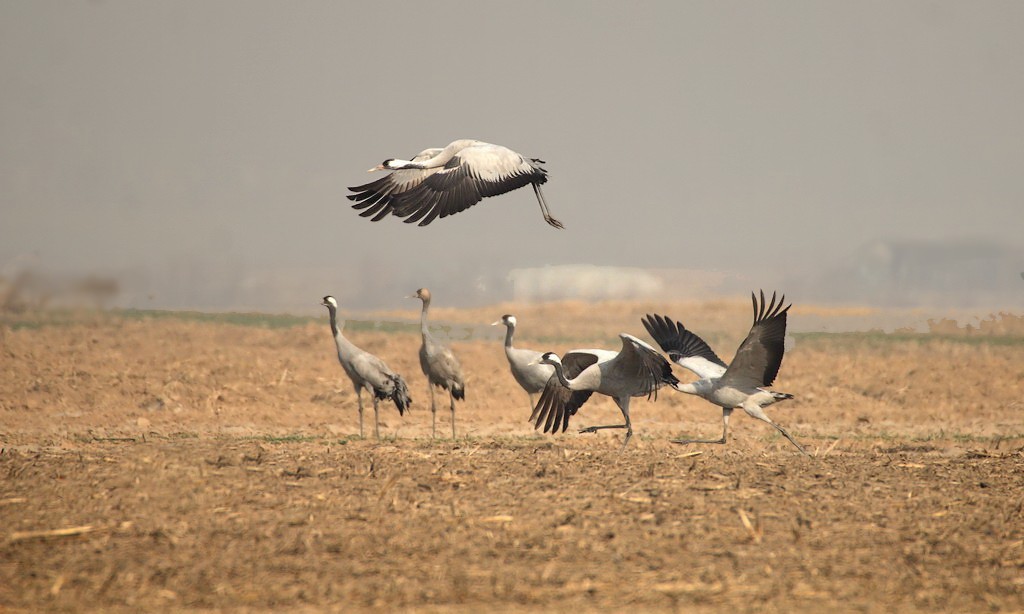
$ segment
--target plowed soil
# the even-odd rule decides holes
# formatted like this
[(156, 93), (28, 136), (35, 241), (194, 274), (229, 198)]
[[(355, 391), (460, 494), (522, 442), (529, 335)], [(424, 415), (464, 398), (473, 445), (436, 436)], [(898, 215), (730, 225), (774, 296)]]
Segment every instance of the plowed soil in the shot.
[[(537, 435), (528, 422), (528, 398), (509, 375), (498, 329), (482, 326), (513, 310), (521, 321), (516, 345), (560, 352), (573, 347), (617, 347), (619, 330), (645, 336), (638, 317), (651, 310), (671, 314), (706, 337), (727, 361), (749, 325), (749, 303), (719, 305), (569, 305), (435, 312), (466, 372), (467, 400), (456, 408), (458, 439), (451, 441), (447, 396), (439, 392), (438, 439), (431, 438), (430, 397), (416, 357), (420, 339), (415, 326), (350, 327), (349, 339), (380, 356), (407, 378), (415, 402), (411, 413), (400, 418), (391, 404), (381, 405), (381, 441), (373, 438), (373, 409), (367, 399), (366, 438), (360, 440), (355, 395), (336, 361), (325, 312), (323, 319), (263, 325), (197, 318), (104, 314), (81, 317), (8, 320), (0, 329), (0, 606), (13, 611), (287, 610), (414, 610), (435, 612), (608, 610), (677, 611), (1021, 611), (1024, 605), (1024, 344), (1018, 335), (796, 335), (774, 388), (797, 396), (767, 410), (812, 452), (806, 458), (770, 427), (736, 412), (727, 445), (674, 445), (672, 437), (721, 435), (721, 411), (701, 400), (663, 389), (656, 400), (633, 402), (634, 439), (621, 451), (621, 432), (577, 433), (576, 428), (621, 419), (611, 400), (593, 398), (561, 435)], [(809, 310), (792, 309), (790, 325)]]

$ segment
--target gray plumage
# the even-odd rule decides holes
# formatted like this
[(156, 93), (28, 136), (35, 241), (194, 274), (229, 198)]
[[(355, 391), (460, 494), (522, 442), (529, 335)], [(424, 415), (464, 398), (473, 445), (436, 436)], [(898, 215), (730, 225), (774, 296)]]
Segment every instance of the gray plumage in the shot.
[(456, 438), (455, 419), (455, 400), (465, 400), (465, 386), (460, 364), (450, 349), (433, 338), (429, 331), (427, 321), (431, 295), (428, 289), (422, 288), (409, 298), (417, 298), (422, 301), (421, 322), (422, 343), (419, 354), (421, 368), (428, 380), (428, 387), (430, 391), (432, 419), (432, 437), (436, 435), (436, 405), (433, 386), (441, 387), (449, 392), (450, 400), (452, 439)]
[(352, 207), (361, 211), (360, 216), (379, 221), (390, 214), (403, 218), (405, 222), (426, 226), (434, 220), (458, 213), (480, 202), (485, 197), (496, 196), (528, 185), (532, 186), (546, 223), (556, 228), (563, 228), (561, 222), (551, 216), (540, 186), (547, 181), (547, 172), (542, 166), (543, 160), (527, 158), (503, 146), (470, 139), (459, 139), (442, 148), (426, 149), (411, 160), (389, 159), (368, 171), (389, 170), (394, 172), (378, 180), (348, 189), (354, 193), (347, 197), (356, 203)]
[(360, 427), (360, 437), (364, 437), (363, 424), (363, 404), (361, 395), (364, 388), (371, 393), (373, 401), (376, 439), (380, 439), (378, 407), (379, 400), (392, 399), (401, 416), (410, 406), (412, 401), (405, 381), (379, 358), (357, 347), (344, 337), (337, 323), (337, 300), (331, 296), (324, 296), (322, 303), (329, 311), (331, 328), (336, 346), (339, 362), (350, 379), (357, 395)]
[(750, 416), (770, 424), (803, 453), (808, 454), (784, 428), (767, 417), (762, 409), (779, 401), (794, 398), (791, 394), (764, 389), (775, 380), (782, 363), (788, 310), (792, 305), (784, 306), (785, 296), (777, 301), (775, 292), (768, 303), (762, 290), (759, 299), (752, 293), (754, 320), (748, 335), (740, 345), (731, 364), (723, 362), (700, 337), (688, 330), (679, 322), (672, 322), (668, 317), (648, 314), (642, 321), (651, 335), (675, 363), (696, 373), (700, 379), (695, 382), (673, 386), (679, 391), (699, 396), (723, 408), (723, 435), (719, 440), (677, 440), (673, 443), (726, 443), (728, 423), (732, 410), (740, 407)]
[(542, 355), (541, 362), (552, 365), (556, 371), (545, 388), (530, 420), (545, 432), (565, 431), (571, 416), (575, 414), (594, 392), (612, 397), (623, 414), (625, 424), (594, 426), (581, 429), (579, 433), (592, 433), (602, 429), (626, 429), (627, 433), (623, 443), (624, 448), (633, 434), (629, 412), (630, 398), (639, 396), (656, 397), (657, 390), (663, 385), (675, 385), (679, 382), (672, 373), (670, 363), (654, 348), (632, 335), (621, 333), (622, 347), (619, 352), (589, 349), (569, 351), (562, 360), (551, 351)]
[(491, 325), (503, 324), (507, 327), (504, 345), (504, 350), (513, 376), (517, 383), (528, 393), (531, 410), (534, 406), (534, 394), (542, 391), (554, 373), (554, 368), (550, 365), (538, 362), (543, 354), (538, 351), (513, 347), (513, 338), (517, 324), (517, 318), (509, 313)]

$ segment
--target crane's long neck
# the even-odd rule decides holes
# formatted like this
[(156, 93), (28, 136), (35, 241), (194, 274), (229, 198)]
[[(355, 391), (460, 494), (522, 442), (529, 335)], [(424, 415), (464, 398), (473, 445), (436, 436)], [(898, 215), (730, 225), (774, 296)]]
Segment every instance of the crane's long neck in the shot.
[(698, 396), (704, 397), (709, 394), (712, 386), (710, 384), (707, 380), (699, 380), (694, 382), (682, 383), (672, 385), (677, 391)]
[(328, 305), (331, 329), (335, 340), (337, 349), (340, 354), (346, 353), (353, 346), (342, 333), (337, 320), (337, 309), (331, 305)]
[(392, 169), (406, 168), (409, 169), (429, 169), (442, 167), (446, 165), (457, 152), (472, 144), (473, 141), (465, 141), (462, 140), (451, 143), (434, 156), (423, 160), (415, 161), (399, 159), (392, 159), (389, 166)]
[(332, 305), (328, 304), (327, 307), (329, 311), (329, 316), (331, 329), (333, 334), (336, 339), (341, 335), (340, 330), (337, 323), (337, 319), (336, 308)]
[(422, 300), (421, 321), (421, 331), (422, 335), (427, 336), (429, 335), (429, 331), (427, 322), (428, 318), (428, 313), (431, 299), (427, 298)]
[(564, 368), (561, 362), (552, 362), (556, 375), (563, 386), (572, 390), (577, 390), (574, 386), (576, 379), (572, 380), (567, 379), (564, 372)]
[(505, 349), (512, 349), (513, 345), (513, 337), (515, 330), (515, 324), (508, 324), (504, 344)]

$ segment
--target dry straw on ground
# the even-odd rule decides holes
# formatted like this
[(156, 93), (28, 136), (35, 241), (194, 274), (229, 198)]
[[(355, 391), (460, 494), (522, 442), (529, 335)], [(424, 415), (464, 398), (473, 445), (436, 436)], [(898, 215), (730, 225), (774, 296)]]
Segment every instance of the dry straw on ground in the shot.
[[(429, 398), (417, 362), (418, 334), (412, 326), (375, 330), (352, 322), (349, 336), (408, 377), (415, 405), (406, 419), (383, 405), (384, 442), (358, 441), (354, 396), (336, 361), (326, 319), (272, 327), (186, 317), (94, 317), (39, 325), (43, 317), (7, 323), (0, 338), (0, 438), (0, 607), (30, 611), (95, 609), (421, 609), (432, 611), (611, 609), (675, 610), (1006, 611), (1024, 609), (1024, 405), (1024, 342), (1013, 318), (994, 319), (985, 331), (943, 328), (931, 334), (797, 335), (774, 387), (798, 397), (768, 410), (813, 452), (805, 459), (767, 426), (737, 414), (728, 446), (674, 446), (669, 437), (720, 433), (720, 411), (702, 401), (668, 391), (634, 404), (635, 441), (620, 455), (618, 434), (537, 436), (527, 423), (527, 398), (508, 374), (497, 330), (484, 326), (508, 311), (520, 317), (519, 345), (556, 350), (595, 345), (614, 348), (620, 331), (643, 333), (638, 318), (649, 310), (675, 315), (706, 337), (727, 360), (749, 324), (749, 305), (737, 304), (607, 304), (598, 313), (585, 304), (436, 311), (437, 321), (450, 323), (467, 377), (467, 401), (459, 406), (460, 441), (429, 441)], [(572, 420), (575, 426), (601, 423), (618, 415), (611, 401), (594, 399)], [(802, 316), (828, 318), (828, 311), (794, 307), (791, 322)]]

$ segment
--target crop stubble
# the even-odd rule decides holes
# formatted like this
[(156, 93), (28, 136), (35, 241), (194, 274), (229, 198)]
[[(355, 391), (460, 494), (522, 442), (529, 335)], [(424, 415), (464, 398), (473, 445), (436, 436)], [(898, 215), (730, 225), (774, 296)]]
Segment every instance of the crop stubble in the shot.
[[(515, 387), (496, 338), (452, 341), (467, 370), (467, 402), (459, 406), (460, 441), (429, 441), (429, 399), (416, 360), (416, 333), (352, 330), (352, 340), (383, 357), (408, 378), (416, 406), (405, 419), (383, 404), (383, 442), (357, 440), (354, 395), (336, 363), (324, 321), (278, 329), (184, 320), (101, 317), (91, 321), (3, 330), (0, 477), (0, 605), (13, 609), (292, 608), (412, 608), (436, 611), (608, 609), (687, 610), (1014, 610), (1024, 607), (1024, 468), (1021, 410), (1022, 354), (1020, 343), (965, 343), (953, 338), (798, 338), (774, 387), (798, 397), (769, 411), (816, 455), (805, 459), (766, 426), (738, 415), (727, 446), (675, 446), (666, 441), (680, 434), (713, 435), (720, 430), (720, 411), (698, 400), (663, 390), (655, 403), (634, 403), (635, 439), (622, 454), (616, 434), (536, 436), (527, 423), (527, 396)], [(552, 316), (541, 306), (520, 314), (520, 344), (542, 350), (612, 344), (617, 330), (637, 332), (639, 314), (662, 306), (634, 305), (602, 320)], [(726, 360), (747, 323), (740, 305), (695, 313)], [(573, 419), (577, 427), (616, 418), (613, 403), (594, 400)], [(510, 309), (499, 306), (494, 313), (444, 312), (449, 322), (491, 321)]]

